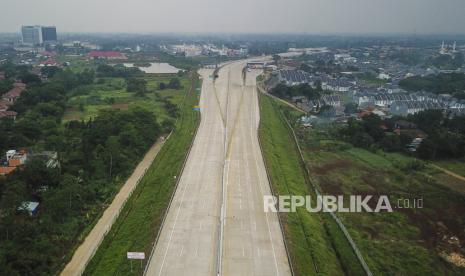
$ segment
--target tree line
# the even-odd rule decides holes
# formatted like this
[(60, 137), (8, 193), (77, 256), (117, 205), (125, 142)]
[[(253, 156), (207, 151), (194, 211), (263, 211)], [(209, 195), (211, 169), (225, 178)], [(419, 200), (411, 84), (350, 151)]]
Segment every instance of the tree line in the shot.
[[(74, 245), (77, 237), (85, 227), (92, 223), (104, 205), (117, 190), (118, 186), (131, 172), (150, 145), (162, 134), (163, 130), (153, 112), (143, 109), (115, 110), (103, 110), (95, 117), (87, 121), (71, 121), (63, 124), (62, 119), (69, 98), (75, 90), (95, 82), (96, 76), (121, 76), (129, 78), (139, 74), (136, 70), (101, 65), (95, 70), (86, 70), (77, 73), (70, 70), (47, 70), (49, 82), (32, 82), (11, 109), (19, 113), (17, 120), (0, 119), (0, 149), (2, 154), (9, 149), (27, 148), (32, 151), (40, 151), (44, 150), (57, 151), (60, 166), (56, 168), (48, 168), (41, 160), (30, 160), (22, 170), (17, 170), (6, 178), (0, 180), (0, 275), (47, 275), (56, 274), (64, 257)], [(40, 203), (39, 211), (36, 216), (31, 216), (20, 208), (23, 201), (36, 201)], [(17, 78), (21, 73), (18, 68), (9, 68), (8, 79)], [(171, 115), (176, 116), (175, 108), (171, 107)]]
[(407, 152), (407, 147), (417, 135), (408, 132), (397, 134), (393, 131), (397, 128), (396, 123), (400, 120), (411, 123), (414, 128), (423, 131), (426, 135), (414, 154), (418, 157), (424, 159), (436, 159), (461, 158), (465, 156), (465, 116), (458, 116), (451, 118), (444, 115), (442, 111), (438, 110), (425, 110), (409, 116), (405, 118), (399, 117), (388, 118), (383, 120), (379, 116), (372, 114), (365, 116), (360, 120), (353, 119), (349, 119), (347, 126), (340, 129), (338, 133), (341, 138), (355, 146), (373, 150), (380, 149), (390, 152)]
[(451, 94), (455, 97), (461, 99), (465, 99), (465, 73), (439, 73), (441, 74), (421, 77), (422, 76), (415, 76), (406, 78), (400, 81), (399, 84), (401, 87), (408, 91), (420, 91), (422, 90), (435, 93), (436, 94)]

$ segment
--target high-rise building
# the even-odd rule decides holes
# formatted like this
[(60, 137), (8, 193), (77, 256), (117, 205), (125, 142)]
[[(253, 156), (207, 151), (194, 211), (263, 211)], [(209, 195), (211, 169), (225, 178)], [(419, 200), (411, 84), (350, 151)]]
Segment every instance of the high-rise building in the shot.
[(43, 43), (42, 36), (42, 31), (40, 26), (22, 26), (22, 42), (25, 44), (36, 45), (41, 44)]
[(52, 26), (42, 26), (37, 25), (33, 26), (22, 26), (22, 41), (24, 44), (35, 45), (40, 45), (44, 43), (45, 42), (52, 42), (57, 40), (57, 36), (56, 27)]
[(54, 26), (43, 26), (41, 27), (42, 31), (42, 38), (43, 42), (50, 42), (57, 41), (57, 34), (56, 27)]

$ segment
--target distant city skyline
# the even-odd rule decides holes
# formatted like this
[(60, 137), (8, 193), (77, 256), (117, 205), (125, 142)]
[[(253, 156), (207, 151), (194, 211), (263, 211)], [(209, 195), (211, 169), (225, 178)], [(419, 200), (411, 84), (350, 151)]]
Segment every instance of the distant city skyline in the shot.
[(22, 25), (56, 25), (59, 32), (103, 32), (134, 33), (297, 33), (322, 34), (465, 34), (465, 15), (465, 1), (461, 0), (338, 0), (290, 0), (286, 1), (270, 0), (199, 0), (195, 2), (184, 0), (98, 0), (65, 1), (45, 0), (40, 1), (26, 0), (16, 0), (0, 4), (4, 12), (0, 20), (0, 32), (11, 32), (20, 33)]

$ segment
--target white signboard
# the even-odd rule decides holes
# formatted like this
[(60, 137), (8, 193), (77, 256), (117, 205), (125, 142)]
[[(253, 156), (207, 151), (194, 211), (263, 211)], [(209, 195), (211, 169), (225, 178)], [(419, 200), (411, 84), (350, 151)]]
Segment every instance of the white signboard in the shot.
[(143, 252), (127, 252), (127, 258), (130, 259), (145, 259), (145, 253)]

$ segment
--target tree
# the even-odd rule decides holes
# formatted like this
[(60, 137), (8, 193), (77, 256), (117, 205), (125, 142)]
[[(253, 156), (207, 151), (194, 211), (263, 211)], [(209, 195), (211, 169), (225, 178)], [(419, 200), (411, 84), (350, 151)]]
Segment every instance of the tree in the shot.
[(41, 69), (41, 74), (47, 77), (48, 78), (52, 78), (55, 74), (61, 70), (59, 67), (55, 66), (46, 66), (42, 68)]
[(171, 89), (179, 89), (181, 88), (181, 84), (179, 79), (177, 78), (172, 78), (169, 82), (167, 87)]
[(347, 114), (347, 115), (356, 113), (358, 109), (358, 105), (355, 103), (351, 103), (353, 102), (345, 104), (344, 109), (344, 113)]
[(126, 81), (127, 86), (126, 90), (129, 92), (135, 92), (137, 96), (144, 96), (147, 91), (147, 81), (143, 79), (131, 78), (127, 80)]
[(280, 56), (276, 54), (272, 56), (274, 62), (276, 66), (278, 66), (278, 62), (281, 60), (281, 56)]
[(401, 142), (399, 136), (393, 133), (389, 133), (391, 134), (387, 135), (381, 140), (380, 145), (383, 149), (387, 151), (392, 152), (398, 151), (402, 149)]

